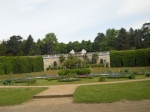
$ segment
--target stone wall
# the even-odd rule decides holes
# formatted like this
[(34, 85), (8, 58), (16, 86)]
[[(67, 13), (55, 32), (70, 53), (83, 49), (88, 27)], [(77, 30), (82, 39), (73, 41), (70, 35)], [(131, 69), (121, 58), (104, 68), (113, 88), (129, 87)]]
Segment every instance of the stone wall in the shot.
[[(50, 66), (54, 66), (55, 61), (56, 62), (58, 67), (59, 66), (62, 64), (59, 62), (59, 59), (60, 55), (46, 55), (44, 56), (43, 57), (44, 65), (44, 69), (48, 68)], [(101, 59), (103, 59), (104, 64), (105, 66), (107, 62), (109, 65), (108, 65), (110, 68), (110, 57), (109, 52), (99, 52), (98, 54), (99, 60), (98, 58), (97, 64), (99, 64)], [(92, 54), (94, 53), (88, 53), (86, 54), (91, 61), (92, 58)], [(83, 59), (83, 56), (85, 56), (81, 54), (79, 55), (74, 55), (81, 59)], [(67, 59), (68, 55), (68, 54), (64, 54), (64, 55)]]

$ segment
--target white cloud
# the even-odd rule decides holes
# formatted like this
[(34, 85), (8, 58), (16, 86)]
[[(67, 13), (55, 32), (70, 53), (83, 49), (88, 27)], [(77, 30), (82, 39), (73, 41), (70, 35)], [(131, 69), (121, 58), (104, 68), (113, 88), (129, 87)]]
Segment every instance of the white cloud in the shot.
[(21, 7), (19, 11), (21, 13), (25, 13), (32, 12), (36, 9), (35, 8), (34, 6), (24, 6), (22, 7)]
[[(109, 28), (118, 28), (132, 26), (138, 27), (141, 22), (144, 22), (140, 26), (147, 20), (150, 18), (150, 16), (144, 16), (149, 14), (149, 1), (145, 0), (117, 0), (60, 0), (12, 0), (14, 1), (6, 0), (4, 1), (0, 0), (0, 16), (1, 14), (0, 23), (1, 25), (0, 29), (1, 33), (0, 34), (0, 38), (5, 38), (9, 37), (13, 35), (20, 35), (24, 37), (25, 40), (30, 33), (34, 37), (34, 41), (40, 38), (44, 38), (47, 33), (53, 32), (57, 35), (58, 41), (62, 42), (77, 41), (81, 41), (82, 39), (89, 40), (89, 39), (93, 41), (98, 32), (104, 32)], [(135, 18), (135, 14), (138, 14), (138, 19), (137, 16)]]
[(150, 0), (124, 0), (120, 6), (120, 8), (118, 12), (116, 13), (119, 15), (124, 16), (129, 15), (135, 13), (135, 14), (139, 13), (148, 12), (146, 11), (150, 12)]

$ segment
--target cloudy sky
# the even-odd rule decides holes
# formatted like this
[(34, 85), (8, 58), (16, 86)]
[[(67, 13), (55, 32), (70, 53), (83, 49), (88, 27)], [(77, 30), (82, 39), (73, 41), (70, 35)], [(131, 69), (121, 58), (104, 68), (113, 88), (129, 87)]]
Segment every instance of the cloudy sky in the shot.
[(119, 29), (122, 27), (129, 29), (130, 27), (137, 28), (141, 28), (142, 24), (150, 21), (150, 0), (0, 0), (0, 40), (8, 40), (11, 36), (15, 35), (19, 35), (23, 37), (23, 39), (27, 39), (27, 37), (31, 34), (35, 41), (38, 39), (44, 39), (45, 35), (52, 32), (56, 35), (59, 42), (63, 42), (67, 43), (70, 41), (77, 41), (81, 42), (81, 40), (89, 40), (93, 41), (99, 32), (104, 33), (107, 29), (112, 28)]

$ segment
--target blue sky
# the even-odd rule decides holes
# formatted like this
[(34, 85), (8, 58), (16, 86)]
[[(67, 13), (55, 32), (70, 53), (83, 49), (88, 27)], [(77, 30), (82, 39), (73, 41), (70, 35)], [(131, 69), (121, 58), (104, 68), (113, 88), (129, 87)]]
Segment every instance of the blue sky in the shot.
[(122, 27), (126, 28), (127, 30), (131, 27), (135, 28), (133, 29), (141, 28), (142, 24), (150, 21), (150, 0), (0, 0), (0, 40), (8, 40), (11, 36), (15, 35), (19, 35), (23, 37), (23, 39), (27, 39), (27, 37), (31, 34), (35, 41), (38, 39), (44, 39), (45, 35), (52, 32), (56, 35), (59, 42), (63, 42), (67, 43), (70, 41), (77, 41), (81, 42), (83, 40), (89, 40), (93, 41), (99, 32), (104, 33), (107, 29), (112, 28), (119, 29)]

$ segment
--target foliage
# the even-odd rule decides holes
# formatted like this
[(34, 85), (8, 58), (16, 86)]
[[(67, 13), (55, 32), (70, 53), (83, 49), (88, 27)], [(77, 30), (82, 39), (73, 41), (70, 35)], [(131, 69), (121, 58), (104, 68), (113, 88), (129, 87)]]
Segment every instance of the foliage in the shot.
[(41, 56), (33, 57), (23, 57), (19, 56), (21, 57), (0, 57), (0, 75), (3, 74), (8, 74), (13, 73), (15, 74), (20, 73), (24, 73), (35, 72), (42, 71), (44, 70), (43, 59)]
[(98, 55), (99, 54), (96, 53), (92, 54), (92, 62), (93, 64), (97, 64), (98, 59)]
[(63, 66), (66, 66), (66, 68), (71, 69), (77, 68), (81, 68), (82, 67), (82, 63), (81, 59), (78, 58), (78, 57), (70, 55), (68, 58), (68, 59), (65, 60)]
[(150, 72), (146, 72), (145, 75), (145, 76), (150, 77)]
[(2, 84), (7, 85), (12, 85), (14, 83), (10, 80), (6, 80), (2, 82), (4, 83)]
[(80, 52), (83, 48), (84, 49), (88, 52), (93, 52), (97, 51), (98, 52), (102, 51), (119, 50), (128, 50), (145, 48), (149, 48), (150, 46), (150, 29), (149, 25), (150, 23), (144, 23), (141, 29), (136, 29), (130, 28), (128, 32), (125, 28), (120, 28), (119, 30), (113, 29), (108, 29), (106, 30), (106, 34), (102, 33), (98, 33), (96, 37), (92, 37), (94, 38), (94, 42), (92, 42), (89, 40), (82, 40), (81, 42), (77, 41), (66, 43), (59, 43), (55, 34), (54, 33), (50, 33), (46, 34), (44, 38), (42, 40), (38, 39), (37, 42), (34, 42), (33, 38), (30, 34), (25, 41), (21, 36), (11, 36), (9, 40), (5, 41), (2, 41), (0, 44), (0, 55), (3, 56), (15, 56), (40, 55), (51, 54), (55, 54), (59, 53), (64, 54), (69, 53), (73, 48), (76, 52)]
[(81, 75), (90, 74), (91, 72), (91, 70), (89, 69), (84, 69), (86, 68), (82, 69), (68, 69), (60, 70), (58, 73), (58, 75), (64, 78), (65, 77), (74, 77), (77, 73), (77, 75)]
[(128, 74), (128, 79), (135, 79), (135, 75), (131, 74)]
[(104, 82), (105, 80), (105, 76), (99, 76), (99, 82)]
[(59, 60), (62, 64), (65, 60), (65, 59), (64, 55), (61, 55), (59, 58)]
[(138, 66), (136, 67), (145, 66), (150, 66), (150, 48), (146, 48), (148, 49), (131, 50), (119, 51), (111, 51), (110, 54), (110, 61), (111, 67), (133, 67)]

